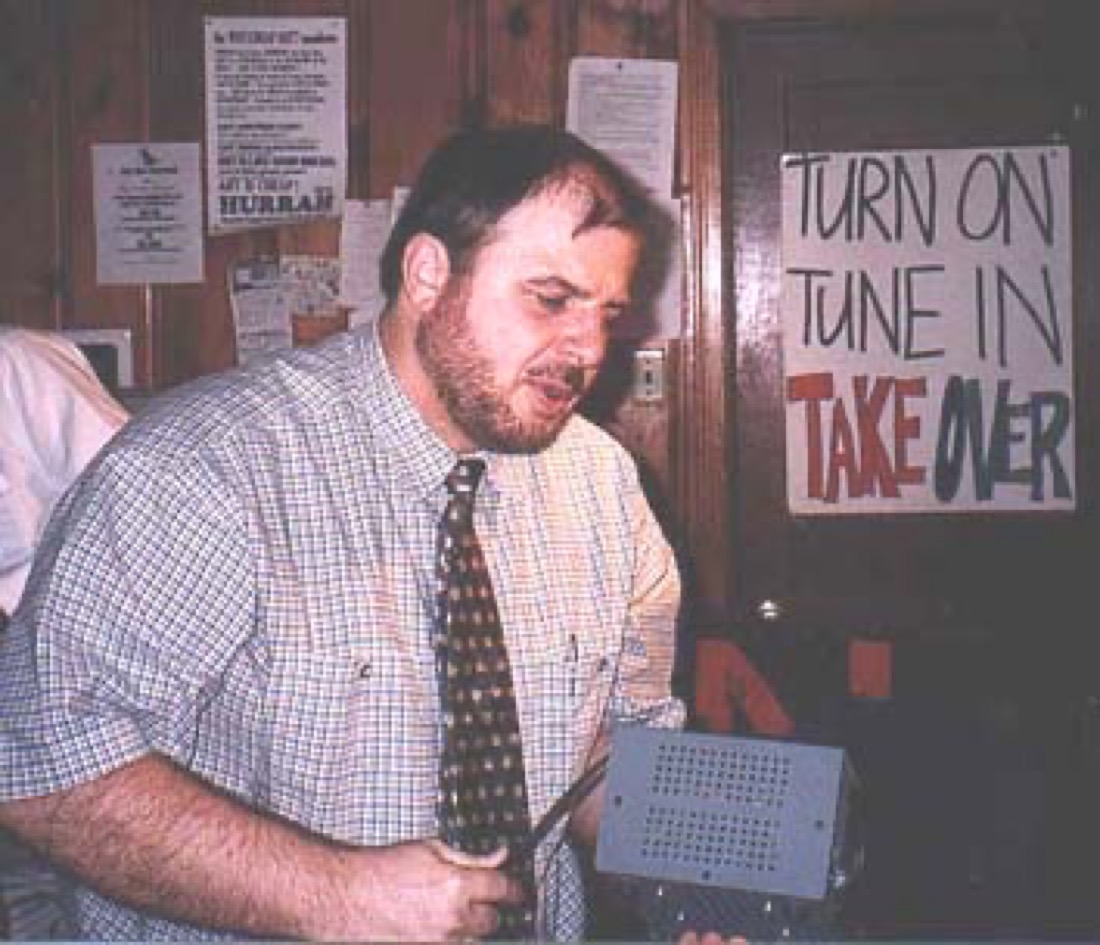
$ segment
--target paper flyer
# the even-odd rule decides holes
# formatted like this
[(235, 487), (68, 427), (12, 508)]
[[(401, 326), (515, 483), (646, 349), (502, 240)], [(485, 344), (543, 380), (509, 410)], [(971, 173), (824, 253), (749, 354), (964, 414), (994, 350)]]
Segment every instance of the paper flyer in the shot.
[(208, 210), (211, 233), (292, 223), (340, 215), (346, 191), (347, 145), (347, 114), (346, 22), (343, 18), (245, 17), (209, 17), (205, 21)]
[(198, 143), (134, 143), (130, 144), (94, 144), (91, 149), (96, 239), (96, 271), (98, 284), (157, 284), (202, 282), (203, 274), (202, 206), (200, 176), (200, 149)]

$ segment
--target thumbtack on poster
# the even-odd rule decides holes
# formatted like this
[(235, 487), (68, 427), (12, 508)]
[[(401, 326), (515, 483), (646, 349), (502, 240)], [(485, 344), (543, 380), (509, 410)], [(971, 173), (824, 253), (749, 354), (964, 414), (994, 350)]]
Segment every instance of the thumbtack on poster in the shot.
[(637, 178), (640, 183), (658, 199), (672, 196), (678, 76), (678, 63), (663, 60), (578, 57), (570, 62), (566, 125), (569, 130), (606, 153)]

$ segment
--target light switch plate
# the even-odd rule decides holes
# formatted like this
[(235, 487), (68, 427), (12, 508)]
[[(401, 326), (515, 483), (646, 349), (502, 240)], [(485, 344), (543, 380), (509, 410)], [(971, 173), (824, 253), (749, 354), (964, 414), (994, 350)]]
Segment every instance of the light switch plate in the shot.
[(632, 395), (633, 399), (640, 402), (656, 403), (663, 401), (665, 394), (665, 352), (660, 349), (640, 349), (634, 355)]

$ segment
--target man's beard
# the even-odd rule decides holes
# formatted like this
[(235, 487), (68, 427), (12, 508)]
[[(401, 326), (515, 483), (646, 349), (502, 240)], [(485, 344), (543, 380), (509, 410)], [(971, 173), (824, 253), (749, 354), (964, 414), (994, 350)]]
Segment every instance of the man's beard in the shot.
[[(468, 292), (465, 281), (461, 277), (446, 289), (436, 305), (421, 321), (417, 329), (415, 343), (421, 362), (452, 422), (480, 448), (502, 453), (525, 454), (539, 452), (553, 443), (571, 415), (567, 412), (558, 419), (525, 424), (507, 402), (494, 381), (491, 364), (479, 348), (471, 332), (468, 315)], [(584, 372), (580, 367), (546, 368), (544, 372), (559, 377), (580, 394), (585, 388)]]

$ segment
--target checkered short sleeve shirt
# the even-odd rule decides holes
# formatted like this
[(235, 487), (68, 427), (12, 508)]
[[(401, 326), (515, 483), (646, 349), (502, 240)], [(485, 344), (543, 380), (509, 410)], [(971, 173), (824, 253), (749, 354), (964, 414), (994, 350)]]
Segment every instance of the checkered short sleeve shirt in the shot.
[[(443, 481), (456, 457), (430, 431), (396, 385), (373, 327), (185, 387), (140, 415), (65, 496), (47, 530), (23, 604), (0, 645), (0, 799), (45, 794), (87, 781), (148, 753), (160, 753), (248, 803), (339, 841), (371, 846), (435, 835), (440, 716), (432, 637), (434, 529), (446, 499)], [(632, 460), (609, 436), (576, 417), (551, 448), (534, 456), (485, 455), (488, 467), (475, 518), (496, 591), (514, 672), (533, 820), (537, 819), (581, 772), (601, 727), (617, 719), (676, 726), (683, 710), (669, 689), (680, 586), (674, 558), (642, 495)], [(543, 929), (549, 937), (575, 939), (584, 934), (577, 868), (569, 846), (555, 837), (543, 845), (539, 867)], [(96, 939), (214, 937), (212, 930), (176, 925), (80, 889), (80, 934)]]

